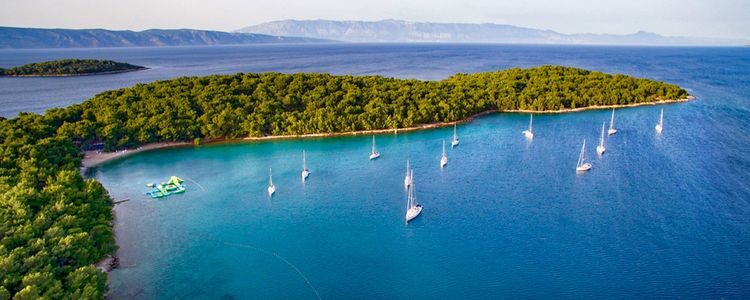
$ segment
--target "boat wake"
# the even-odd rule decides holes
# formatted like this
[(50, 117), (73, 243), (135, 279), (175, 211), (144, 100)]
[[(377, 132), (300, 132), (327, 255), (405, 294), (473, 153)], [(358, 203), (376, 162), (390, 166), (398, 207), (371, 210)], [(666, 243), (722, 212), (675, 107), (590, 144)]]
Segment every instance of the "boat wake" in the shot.
[(254, 250), (267, 255), (272, 256), (279, 260), (283, 262), (291, 268), (302, 278), (313, 293), (314, 293), (318, 300), (322, 300), (321, 296), (317, 290), (312, 284), (310, 280), (301, 272), (302, 271), (289, 261), (277, 253), (275, 252), (251, 245), (218, 240), (208, 236), (203, 235), (204, 238), (208, 240), (219, 242), (227, 246), (237, 247), (242, 248)]

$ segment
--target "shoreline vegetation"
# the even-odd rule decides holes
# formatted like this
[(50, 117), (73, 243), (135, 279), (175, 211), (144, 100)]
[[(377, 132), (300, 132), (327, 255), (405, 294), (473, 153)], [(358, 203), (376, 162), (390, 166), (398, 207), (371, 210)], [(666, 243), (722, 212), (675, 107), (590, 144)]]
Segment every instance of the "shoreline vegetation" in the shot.
[[(204, 145), (253, 142), (258, 141), (301, 139), (348, 136), (394, 134), (447, 127), (456, 124), (461, 124), (470, 123), (476, 119), (483, 116), (495, 113), (521, 113), (544, 114), (558, 114), (580, 112), (590, 110), (598, 110), (636, 107), (650, 105), (659, 105), (686, 102), (694, 99), (694, 96), (689, 96), (685, 98), (670, 100), (660, 100), (652, 102), (616, 105), (594, 106), (580, 108), (551, 111), (511, 110), (500, 111), (494, 110), (482, 112), (465, 119), (456, 121), (427, 124), (404, 128), (367, 130), (344, 132), (322, 133), (294, 135), (277, 135), (257, 137), (250, 137), (231, 139), (218, 139), (203, 141), (199, 144)], [(194, 146), (195, 142), (160, 142), (148, 144), (134, 149), (126, 149), (112, 152), (94, 151), (84, 151), (84, 156), (82, 160), (82, 169), (92, 168), (105, 163), (143, 152), (165, 149)]]
[[(493, 72), (454, 75), (439, 81), (309, 73), (286, 74), (276, 73), (254, 73), (175, 78), (101, 93), (80, 104), (48, 110), (44, 115), (22, 113), (11, 119), (0, 118), (0, 263), (0, 298), (29, 299), (102, 299), (107, 291), (107, 275), (95, 267), (96, 263), (117, 251), (113, 227), (113, 199), (97, 179), (82, 177), (81, 167), (144, 151), (194, 144), (326, 136), (389, 133), (398, 127), (400, 132), (447, 126), (496, 111), (521, 113), (562, 112), (684, 101), (663, 99), (689, 99), (688, 92), (676, 85), (652, 80), (559, 66), (542, 66), (528, 69), (515, 68)], [(101, 150), (97, 157), (93, 157), (91, 150)]]
[(61, 77), (102, 75), (138, 71), (148, 69), (148, 68), (141, 66), (107, 60), (81, 59), (62, 59), (58, 60), (27, 64), (7, 69), (0, 68), (0, 77)]

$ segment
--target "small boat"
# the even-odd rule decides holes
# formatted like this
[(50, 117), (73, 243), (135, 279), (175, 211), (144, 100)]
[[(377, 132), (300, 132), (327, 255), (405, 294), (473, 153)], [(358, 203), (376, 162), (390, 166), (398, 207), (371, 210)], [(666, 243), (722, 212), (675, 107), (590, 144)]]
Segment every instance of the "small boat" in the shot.
[(661, 134), (663, 129), (663, 109), (661, 109), (660, 118), (658, 123), (655, 127), (656, 132), (657, 134)]
[(600, 142), (596, 149), (597, 153), (601, 156), (606, 150), (606, 149), (604, 146), (604, 138), (605, 126), (606, 122), (603, 122), (602, 127)]
[(410, 167), (409, 160), (407, 160), (406, 169), (406, 174), (404, 180), (404, 187), (407, 188), (408, 188), (411, 183), (410, 171)]
[(455, 123), (454, 126), (454, 132), (453, 139), (451, 144), (452, 148), (453, 148), (459, 145), (459, 141), (457, 135), (457, 131)]
[(302, 166), (302, 170), (301, 175), (302, 181), (304, 181), (308, 178), (310, 173), (308, 168), (306, 166), (306, 157), (305, 152), (303, 149)]
[(408, 189), (407, 194), (407, 209), (405, 217), (405, 220), (407, 223), (417, 217), (421, 213), (422, 209), (422, 205), (417, 203), (416, 204), (416, 199), (413, 180), (413, 169), (410, 172), (411, 183)]
[(267, 190), (269, 196), (273, 196), (273, 193), (274, 195), (276, 189), (274, 183), (273, 185), (272, 176), (272, 171), (270, 167), (269, 170), (269, 182)]
[(376, 150), (375, 138), (373, 134), (372, 141), (372, 148), (370, 156), (369, 154), (369, 159), (372, 160), (376, 159), (380, 157), (380, 153)]
[(445, 140), (443, 140), (442, 156), (440, 162), (440, 167), (442, 168), (447, 165), (448, 161), (448, 159), (446, 155), (445, 144)]
[(533, 139), (534, 136), (533, 131), (533, 114), (530, 115), (530, 120), (529, 127), (528, 129), (523, 131), (524, 136), (529, 139)]
[(615, 130), (614, 123), (615, 109), (613, 109), (612, 112), (611, 120), (610, 122), (610, 126), (608, 130), (608, 135), (613, 135), (618, 132), (616, 128)]
[(582, 148), (579, 157), (576, 169), (577, 172), (581, 172), (588, 171), (592, 168), (592, 164), (585, 162), (585, 143), (586, 145), (585, 139), (584, 139)]

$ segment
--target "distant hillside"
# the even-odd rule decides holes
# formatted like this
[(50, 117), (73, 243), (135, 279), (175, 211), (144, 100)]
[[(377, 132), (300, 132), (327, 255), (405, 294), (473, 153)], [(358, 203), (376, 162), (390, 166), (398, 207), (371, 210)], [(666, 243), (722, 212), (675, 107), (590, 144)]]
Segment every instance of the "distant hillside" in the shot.
[(234, 33), (186, 29), (168, 30), (155, 29), (137, 32), (133, 31), (116, 31), (100, 29), (45, 29), (0, 27), (0, 48), (80, 48), (103, 47), (130, 47), (137, 46), (142, 47), (165, 46), (212, 45), (247, 44), (327, 42), (323, 40), (312, 38), (303, 38), (258, 34)]
[(617, 45), (745, 45), (748, 40), (682, 37), (668, 37), (642, 31), (634, 34), (624, 35), (596, 34), (564, 34), (553, 31), (490, 23), (477, 24), (461, 23), (425, 23), (396, 20), (368, 21), (295, 20), (284, 20), (265, 23), (240, 29), (236, 32), (328, 39), (352, 42), (461, 42), (484, 43), (518, 43), (541, 44), (584, 44)]

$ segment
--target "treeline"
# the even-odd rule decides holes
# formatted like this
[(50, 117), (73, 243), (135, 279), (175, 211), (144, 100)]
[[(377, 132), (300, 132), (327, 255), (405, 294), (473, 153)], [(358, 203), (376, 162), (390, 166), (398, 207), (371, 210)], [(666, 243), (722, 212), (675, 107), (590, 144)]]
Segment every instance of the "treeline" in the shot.
[(82, 156), (80, 150), (69, 137), (58, 135), (56, 131), (61, 124), (49, 117), (23, 113), (18, 118), (0, 121), (0, 211), (0, 299), (78, 299), (101, 299), (106, 291), (106, 275), (91, 265), (116, 249), (112, 228), (112, 202), (107, 192), (100, 183), (92, 179), (85, 180), (80, 176), (79, 168)]
[(675, 99), (687, 97), (686, 91), (675, 85), (621, 75), (611, 75), (574, 68), (550, 66), (527, 69), (512, 69), (489, 73), (459, 74), (440, 81), (405, 80), (375, 76), (337, 76), (325, 74), (284, 74), (276, 73), (221, 75), (181, 78), (151, 83), (103, 93), (81, 104), (47, 113), (62, 124), (57, 132), (84, 144), (103, 142), (106, 150), (133, 147), (159, 141), (187, 141), (197, 138), (234, 138), (252, 136), (304, 134), (407, 127), (419, 124), (459, 120), (484, 111), (525, 109), (538, 111), (604, 105), (650, 102), (660, 99)]
[(650, 80), (562, 67), (546, 66), (529, 69), (512, 69), (491, 73), (459, 74), (441, 81), (402, 80), (377, 76), (336, 76), (325, 74), (244, 74), (183, 78), (156, 82), (102, 93), (81, 104), (62, 109), (50, 109), (45, 115), (23, 114), (11, 120), (0, 119), (0, 262), (0, 299), (101, 299), (106, 291), (106, 275), (90, 265), (116, 249), (112, 226), (112, 201), (105, 189), (94, 179), (85, 180), (80, 176), (81, 148), (103, 142), (107, 151), (161, 141), (188, 141), (198, 138), (230, 138), (254, 136), (334, 132), (370, 129), (395, 128), (435, 122), (459, 120), (480, 112), (497, 109), (553, 110), (594, 105), (625, 104), (686, 97), (688, 93), (676, 86)]
[(107, 60), (81, 59), (64, 59), (37, 63), (33, 63), (8, 69), (0, 69), (0, 75), (13, 76), (53, 76), (80, 75), (101, 73), (118, 72), (145, 69), (145, 67)]

